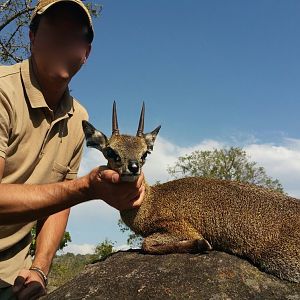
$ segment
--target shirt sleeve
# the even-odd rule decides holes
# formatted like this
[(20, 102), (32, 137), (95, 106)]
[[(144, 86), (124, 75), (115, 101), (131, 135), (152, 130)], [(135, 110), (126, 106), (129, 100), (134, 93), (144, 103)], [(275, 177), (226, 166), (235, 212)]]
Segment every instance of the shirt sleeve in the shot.
[(13, 124), (13, 112), (11, 104), (5, 93), (0, 88), (0, 157), (5, 158), (6, 158), (6, 154), (9, 143), (9, 137), (11, 133), (12, 128), (11, 124)]

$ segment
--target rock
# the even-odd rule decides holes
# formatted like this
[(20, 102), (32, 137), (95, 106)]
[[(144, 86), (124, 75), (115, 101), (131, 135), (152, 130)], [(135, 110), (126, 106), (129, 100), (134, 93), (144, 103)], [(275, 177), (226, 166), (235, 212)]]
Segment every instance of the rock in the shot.
[(42, 299), (93, 299), (97, 300), (136, 299), (188, 299), (233, 300), (260, 299), (300, 300), (300, 284), (284, 281), (261, 271), (247, 261), (226, 253), (213, 251), (207, 254), (182, 254), (156, 255), (147, 255), (137, 251), (116, 252), (105, 260), (86, 267), (84, 271), (66, 284)]

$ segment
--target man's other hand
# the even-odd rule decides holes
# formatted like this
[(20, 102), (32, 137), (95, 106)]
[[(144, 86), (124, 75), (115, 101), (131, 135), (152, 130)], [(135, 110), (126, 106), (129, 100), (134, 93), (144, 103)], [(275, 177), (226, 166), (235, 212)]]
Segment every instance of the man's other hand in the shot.
[(21, 270), (19, 274), (14, 283), (13, 290), (14, 294), (15, 294), (17, 299), (20, 300), (34, 300), (46, 294), (46, 291), (43, 280), (37, 273), (37, 272), (31, 270), (27, 270), (23, 269), (25, 270)]

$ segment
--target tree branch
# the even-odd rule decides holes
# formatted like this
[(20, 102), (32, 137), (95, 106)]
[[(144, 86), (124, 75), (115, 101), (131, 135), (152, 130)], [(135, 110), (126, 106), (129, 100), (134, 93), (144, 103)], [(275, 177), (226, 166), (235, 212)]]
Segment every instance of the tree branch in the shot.
[(15, 36), (19, 29), (22, 25), (23, 24), (19, 24), (16, 29), (11, 35), (7, 42), (6, 43), (5, 47), (6, 46), (7, 47), (9, 45), (13, 38)]
[(6, 2), (0, 5), (0, 12), (4, 11), (9, 5), (11, 1), (12, 0), (7, 0)]
[(10, 23), (22, 15), (31, 11), (34, 10), (34, 7), (29, 7), (19, 12), (7, 19), (4, 23), (0, 25), (0, 32)]
[(22, 59), (18, 57), (13, 55), (6, 47), (0, 39), (0, 46), (1, 46), (5, 53), (5, 56), (6, 54), (8, 58), (9, 57), (15, 61), (17, 63), (22, 61)]

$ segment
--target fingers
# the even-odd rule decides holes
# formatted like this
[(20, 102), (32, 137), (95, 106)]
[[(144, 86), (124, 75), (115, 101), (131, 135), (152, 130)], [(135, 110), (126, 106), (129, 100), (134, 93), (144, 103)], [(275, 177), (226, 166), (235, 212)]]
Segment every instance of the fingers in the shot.
[(139, 196), (135, 199), (131, 202), (133, 203), (131, 203), (133, 208), (137, 208), (141, 206), (143, 200), (145, 195), (145, 187), (146, 186), (142, 185), (139, 190)]
[[(109, 169), (108, 168), (104, 166), (100, 166), (98, 169), (99, 178), (107, 182), (114, 183), (118, 183), (122, 180), (120, 180), (120, 176), (116, 171)], [(141, 173), (136, 182), (136, 186), (139, 188), (142, 184), (144, 181), (144, 175), (145, 174)], [(130, 183), (125, 183), (128, 184)]]
[(107, 182), (114, 183), (118, 183), (120, 180), (120, 175), (115, 171), (111, 170), (106, 167), (101, 166), (101, 167), (98, 168), (98, 171), (100, 179), (105, 181)]
[(46, 294), (46, 292), (44, 288), (41, 284), (41, 283), (34, 281), (33, 281), (29, 283), (28, 284), (24, 289), (19, 292), (17, 296), (18, 300), (33, 300), (37, 299), (42, 296)]
[(91, 199), (101, 199), (113, 207), (119, 210), (129, 209), (134, 208), (138, 208), (142, 203), (145, 193), (145, 180), (142, 172), (135, 182), (122, 182), (120, 176), (116, 171), (109, 169), (105, 166), (102, 166), (95, 169), (90, 173), (91, 179), (92, 184), (90, 185), (91, 189)]
[(138, 178), (136, 185), (139, 189), (140, 188), (144, 182), (145, 181), (144, 176), (144, 175), (142, 172)]
[[(129, 203), (130, 207), (136, 207), (140, 206), (142, 201), (144, 197), (145, 191), (144, 179), (144, 175), (142, 172), (135, 184), (135, 186), (132, 185), (132, 183), (123, 183), (127, 185), (127, 186), (130, 185), (131, 185), (131, 186), (131, 190), (133, 190), (127, 195), (127, 199), (131, 202)], [(134, 206), (131, 205), (135, 204), (134, 205)]]
[(17, 294), (24, 286), (25, 282), (25, 278), (19, 275), (15, 280), (13, 287), (12, 286), (13, 293)]
[(30, 271), (31, 270), (21, 270), (18, 276), (15, 280), (14, 285), (12, 288), (12, 290), (18, 300), (32, 300), (37, 299), (42, 296), (46, 294), (46, 291), (44, 287), (41, 282), (37, 281), (32, 275)]
[(13, 288), (12, 288), (14, 293), (17, 293), (23, 288), (26, 283), (26, 282), (30, 276), (30, 271), (26, 269), (24, 269), (20, 271), (14, 283)]

